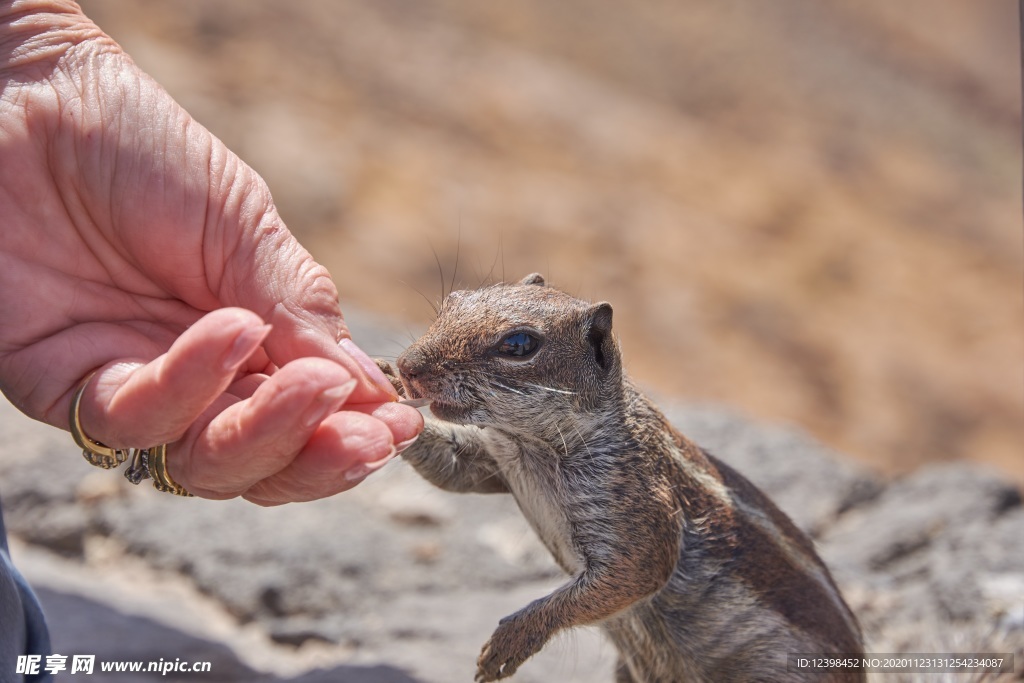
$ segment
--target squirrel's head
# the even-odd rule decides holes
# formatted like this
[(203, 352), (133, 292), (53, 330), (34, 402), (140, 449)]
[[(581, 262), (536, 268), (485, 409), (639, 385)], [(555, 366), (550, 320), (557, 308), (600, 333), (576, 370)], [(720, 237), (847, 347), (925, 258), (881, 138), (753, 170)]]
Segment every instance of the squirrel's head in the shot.
[(423, 337), (406, 350), (396, 362), (409, 398), (431, 398), (431, 410), (440, 420), (523, 431), (550, 421), (567, 410), (596, 414), (621, 395), (622, 375), (620, 354), (612, 332), (612, 307), (607, 303), (590, 304), (546, 285), (541, 275), (533, 274), (516, 284), (497, 284), (477, 290), (452, 292), (443, 303), (439, 315)]

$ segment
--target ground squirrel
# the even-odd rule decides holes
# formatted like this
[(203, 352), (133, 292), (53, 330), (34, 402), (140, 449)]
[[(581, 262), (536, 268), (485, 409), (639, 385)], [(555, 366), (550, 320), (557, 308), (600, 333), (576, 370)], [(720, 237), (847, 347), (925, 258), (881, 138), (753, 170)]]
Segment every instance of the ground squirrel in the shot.
[(446, 491), (511, 494), (555, 560), (573, 578), (559, 589), (503, 619), (478, 657), (477, 681), (505, 679), (561, 629), (587, 624), (600, 625), (619, 650), (618, 683), (663, 683), (757, 681), (864, 681), (863, 674), (849, 672), (825, 674), (787, 671), (788, 653), (862, 653), (860, 628), (808, 537), (760, 491), (738, 473), (685, 439), (623, 373), (609, 303), (587, 303), (546, 285), (540, 275), (532, 275), (519, 282), (450, 293), (426, 334), (398, 357), (396, 384), (406, 397), (429, 399), (432, 415), (419, 439), (401, 455), (425, 478)]

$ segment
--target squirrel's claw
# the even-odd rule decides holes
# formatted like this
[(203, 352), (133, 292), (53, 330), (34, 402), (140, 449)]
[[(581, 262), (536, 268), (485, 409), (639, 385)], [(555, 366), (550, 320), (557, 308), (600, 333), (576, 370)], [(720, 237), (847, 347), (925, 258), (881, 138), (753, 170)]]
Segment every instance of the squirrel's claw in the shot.
[(375, 359), (375, 362), (390, 382), (400, 397), (406, 397), (405, 389), (392, 363), (383, 359)]
[(517, 613), (502, 619), (498, 627), (482, 650), (478, 660), (478, 669), (475, 679), (478, 683), (487, 683), (512, 676), (523, 662), (541, 649), (547, 640), (549, 635), (542, 627)]

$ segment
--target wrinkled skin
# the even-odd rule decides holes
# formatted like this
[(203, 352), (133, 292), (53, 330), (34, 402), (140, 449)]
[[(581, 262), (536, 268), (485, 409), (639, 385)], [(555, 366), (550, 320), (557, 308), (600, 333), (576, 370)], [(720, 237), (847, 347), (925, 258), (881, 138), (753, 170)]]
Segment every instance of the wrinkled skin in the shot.
[[(394, 390), (349, 338), (330, 277), (285, 229), (263, 180), (182, 109), (71, 2), (0, 0), (0, 388), (15, 405), (32, 417), (67, 430), (70, 400), (83, 379), (96, 370), (84, 393), (80, 418), (89, 437), (115, 447), (141, 447), (169, 442), (169, 474), (195, 494), (215, 499), (239, 496), (264, 505), (319, 498), (348, 488), (381, 464), (423, 427), (417, 411), (394, 403)], [(77, 457), (69, 438), (68, 458)]]

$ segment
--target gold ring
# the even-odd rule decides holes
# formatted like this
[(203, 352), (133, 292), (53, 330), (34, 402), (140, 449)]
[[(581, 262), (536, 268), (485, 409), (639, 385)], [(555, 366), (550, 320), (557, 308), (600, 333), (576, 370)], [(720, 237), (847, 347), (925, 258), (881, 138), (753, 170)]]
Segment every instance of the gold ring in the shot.
[(166, 459), (167, 445), (164, 444), (148, 449), (147, 466), (149, 474), (154, 481), (154, 487), (161, 491), (184, 497), (194, 497), (185, 488), (172, 479), (167, 469)]
[(115, 468), (128, 459), (130, 453), (125, 449), (115, 449), (92, 439), (85, 434), (81, 424), (80, 415), (80, 403), (85, 390), (89, 382), (96, 373), (92, 371), (81, 383), (73, 397), (70, 408), (69, 423), (71, 434), (76, 444), (83, 449), (82, 454), (90, 464), (105, 469)]
[(134, 484), (139, 484), (144, 478), (153, 478), (155, 489), (180, 496), (191, 497), (194, 496), (171, 478), (167, 469), (166, 459), (167, 445), (163, 444), (148, 448), (130, 449), (120, 449), (112, 448), (87, 436), (82, 427), (80, 417), (80, 405), (86, 386), (96, 372), (92, 372), (84, 379), (74, 394), (70, 408), (69, 425), (72, 436), (76, 444), (83, 449), (83, 457), (92, 465), (106, 469), (116, 468), (131, 457), (132, 463), (124, 473), (125, 477)]

